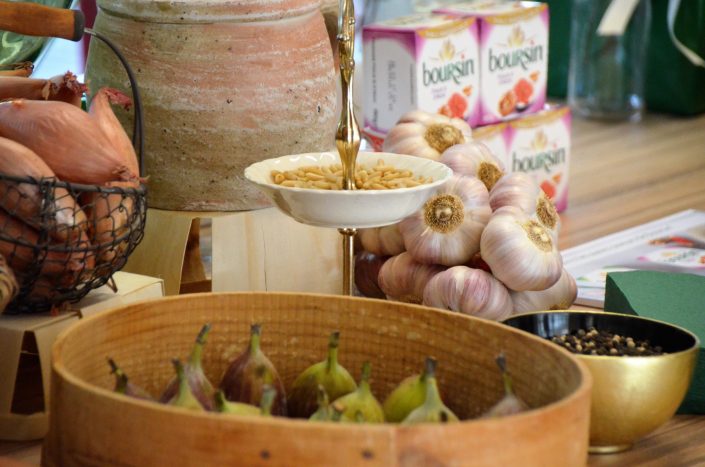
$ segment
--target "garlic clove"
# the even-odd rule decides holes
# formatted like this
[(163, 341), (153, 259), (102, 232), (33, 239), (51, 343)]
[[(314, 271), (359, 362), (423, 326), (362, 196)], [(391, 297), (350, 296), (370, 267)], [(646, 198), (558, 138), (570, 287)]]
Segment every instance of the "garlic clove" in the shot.
[(438, 160), (442, 152), (454, 145), (471, 141), (472, 137), (472, 131), (469, 125), (463, 119), (451, 118), (441, 115), (416, 110), (407, 113), (401, 117), (397, 123), (388, 133), (383, 144), (383, 151), (400, 154), (404, 154)]
[(554, 285), (543, 291), (526, 291), (520, 292), (512, 291), (511, 295), (514, 306), (514, 314), (536, 311), (557, 310), (562, 310), (569, 309), (573, 304), (577, 296), (577, 286), (574, 279), (567, 270), (563, 269), (560, 278)]
[(497, 158), (485, 144), (477, 141), (470, 142), (453, 146), (444, 151), (440, 157), (439, 161), (450, 167), (456, 174), (476, 177), (484, 183), (488, 190), (491, 190), (498, 180), (503, 176), (505, 171), (504, 166), (501, 161)]
[(378, 284), (388, 299), (402, 302), (420, 304), (423, 300), (423, 294), (424, 288), (430, 279), (435, 275), (445, 270), (443, 266), (427, 264), (416, 262), (408, 252), (404, 252), (387, 260), (381, 267), (378, 278)]
[(482, 318), (494, 320), (501, 320), (511, 315), (513, 308), (511, 297), (504, 285), (489, 273), (478, 269), (472, 269), (465, 266), (455, 266), (437, 274), (430, 279), (424, 290), (423, 299), (423, 304), (429, 306), (463, 313)]
[(494, 276), (501, 281), (510, 289), (516, 291), (545, 290), (557, 282), (562, 272), (562, 259), (557, 247), (557, 243), (548, 229), (519, 209), (511, 206), (506, 206), (494, 212), (483, 232), (480, 245), (482, 258), (490, 267)]
[(543, 225), (551, 230), (556, 240), (560, 224), (560, 218), (553, 203), (532, 177), (520, 172), (505, 175), (499, 179), (490, 192), (489, 200), (491, 208), (495, 211), (506, 206), (513, 206), (534, 217)]
[(405, 249), (403, 239), (399, 230), (398, 224), (387, 225), (389, 226), (363, 229), (358, 230), (358, 235), (363, 249), (376, 255), (387, 256), (393, 256), (402, 253)]
[(402, 221), (399, 225), (399, 230), (403, 238), (406, 249), (416, 261), (428, 264), (438, 264), (448, 266), (460, 265), (468, 261), (479, 251), (481, 234), (491, 215), (487, 191), (483, 183), (473, 177), (454, 175), (432, 198), (427, 201), (422, 209)]

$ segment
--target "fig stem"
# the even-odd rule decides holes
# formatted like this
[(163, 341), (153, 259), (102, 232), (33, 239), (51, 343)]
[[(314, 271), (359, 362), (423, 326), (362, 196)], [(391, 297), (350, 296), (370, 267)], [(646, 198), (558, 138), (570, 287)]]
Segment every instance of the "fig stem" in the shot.
[(329, 340), (326, 370), (329, 371), (336, 366), (338, 361), (337, 359), (338, 355), (339, 337), (340, 334), (339, 331), (334, 331), (330, 336)]
[(111, 368), (111, 373), (115, 375), (116, 379), (115, 389), (114, 387), (115, 392), (126, 393), (127, 389), (128, 379), (124, 372), (118, 366), (112, 358), (108, 358), (108, 362)]
[(254, 354), (259, 351), (260, 347), (261, 329), (261, 324), (254, 324), (251, 326), (250, 347), (250, 355)]
[(426, 362), (426, 395), (425, 404), (428, 406), (438, 406), (442, 404), (435, 376), (435, 371), (437, 363), (433, 357), (427, 357)]
[(193, 367), (200, 367), (201, 363), (203, 347), (205, 345), (207, 336), (210, 331), (211, 327), (211, 323), (206, 323), (202, 328), (196, 338), (195, 344), (189, 357), (189, 365)]
[(371, 375), (371, 365), (369, 361), (363, 363), (361, 378), (359, 385), (363, 390), (368, 391), (370, 390), (369, 380)]
[(498, 355), (496, 362), (501, 371), (505, 393), (505, 394), (510, 395), (514, 394), (512, 380), (506, 367), (506, 359), (503, 352)]

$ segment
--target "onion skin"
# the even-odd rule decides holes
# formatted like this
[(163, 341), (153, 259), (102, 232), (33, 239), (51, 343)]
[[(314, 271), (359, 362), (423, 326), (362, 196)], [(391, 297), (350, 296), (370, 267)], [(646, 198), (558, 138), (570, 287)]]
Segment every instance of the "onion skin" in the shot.
[(63, 102), (53, 101), (36, 101), (19, 99), (0, 103), (0, 136), (4, 136), (28, 147), (41, 157), (60, 179), (65, 181), (88, 184), (102, 184), (113, 181), (138, 179), (138, 175), (127, 166), (124, 159), (114, 147), (93, 118), (79, 108)]
[(106, 87), (101, 89), (93, 96), (89, 110), (89, 114), (95, 121), (122, 158), (131, 173), (139, 174), (139, 168), (136, 154), (131, 141), (124, 129), (111, 108), (111, 104), (119, 105), (127, 109), (132, 105), (132, 100), (123, 93), (118, 90)]
[(0, 315), (4, 311), (7, 306), (17, 295), (19, 291), (19, 287), (12, 269), (8, 266), (4, 256), (0, 255)]
[[(86, 235), (83, 227), (86, 222), (86, 215), (66, 189), (58, 187), (53, 192), (53, 205), (50, 210), (54, 215), (46, 226), (49, 230), (51, 236), (60, 242), (75, 241)], [(27, 183), (17, 183), (6, 181), (0, 181), (0, 207), (36, 228), (40, 227), (43, 197), (40, 193), (38, 185)], [(46, 178), (56, 178), (54, 172), (34, 152), (22, 145), (6, 138), (0, 137), (0, 173), (11, 176), (20, 177), (30, 177), (38, 180)]]
[(36, 79), (17, 76), (0, 76), (0, 100), (13, 99), (50, 100), (62, 101), (80, 108), (82, 96), (86, 88), (83, 84), (79, 83), (76, 76), (72, 72), (68, 72), (63, 75), (59, 75), (48, 79)]
[(383, 264), (390, 257), (384, 256), (379, 256), (367, 251), (359, 251), (355, 257), (355, 284), (359, 292), (366, 297), (371, 298), (385, 299), (386, 296), (378, 284), (378, 278), (379, 272)]

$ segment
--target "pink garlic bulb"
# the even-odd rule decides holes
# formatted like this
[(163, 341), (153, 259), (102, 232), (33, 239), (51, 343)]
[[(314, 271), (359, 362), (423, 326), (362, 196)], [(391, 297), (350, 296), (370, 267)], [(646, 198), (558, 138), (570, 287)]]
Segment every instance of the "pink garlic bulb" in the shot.
[(574, 279), (567, 270), (563, 269), (559, 279), (553, 286), (541, 291), (530, 291), (518, 292), (512, 291), (511, 295), (514, 306), (514, 314), (536, 311), (557, 310), (565, 310), (570, 308), (573, 304), (577, 296), (577, 286)]
[(444, 151), (439, 160), (453, 170), (455, 174), (475, 177), (484, 183), (487, 189), (491, 190), (497, 181), (503, 176), (505, 171), (504, 166), (501, 161), (497, 158), (485, 144), (478, 141), (472, 141), (467, 143), (455, 145)]
[(386, 295), (388, 299), (402, 302), (418, 304), (422, 303), (424, 287), (433, 276), (445, 270), (443, 266), (424, 264), (415, 261), (408, 252), (404, 252), (387, 260), (382, 266), (379, 272), (378, 281), (379, 286)]
[(559, 226), (559, 216), (553, 203), (532, 177), (520, 172), (505, 175), (499, 179), (489, 194), (489, 202), (493, 212), (505, 206), (514, 206), (531, 216), (535, 215), (538, 221), (553, 232), (555, 239)]

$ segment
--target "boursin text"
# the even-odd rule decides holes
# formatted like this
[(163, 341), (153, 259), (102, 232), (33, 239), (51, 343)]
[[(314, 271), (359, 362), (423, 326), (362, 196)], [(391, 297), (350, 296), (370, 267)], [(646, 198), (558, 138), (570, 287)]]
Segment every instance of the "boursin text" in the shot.
[(553, 166), (564, 163), (566, 159), (566, 153), (565, 148), (558, 148), (558, 149), (543, 151), (524, 157), (518, 157), (516, 152), (512, 152), (512, 170), (515, 172), (520, 171), (525, 173), (538, 171), (542, 169), (549, 173)]
[(461, 77), (462, 78), (475, 73), (474, 68), (474, 59), (468, 59), (449, 63), (436, 67), (427, 68), (426, 62), (423, 62), (422, 66), (423, 70), (423, 80), (424, 86), (446, 82), (452, 79), (455, 84), (460, 84)]
[(534, 46), (528, 47), (520, 49), (516, 49), (510, 52), (501, 53), (495, 54), (492, 48), (489, 49), (489, 71), (502, 70), (519, 66), (525, 71), (528, 65), (535, 62), (543, 60), (544, 53), (542, 44)]

